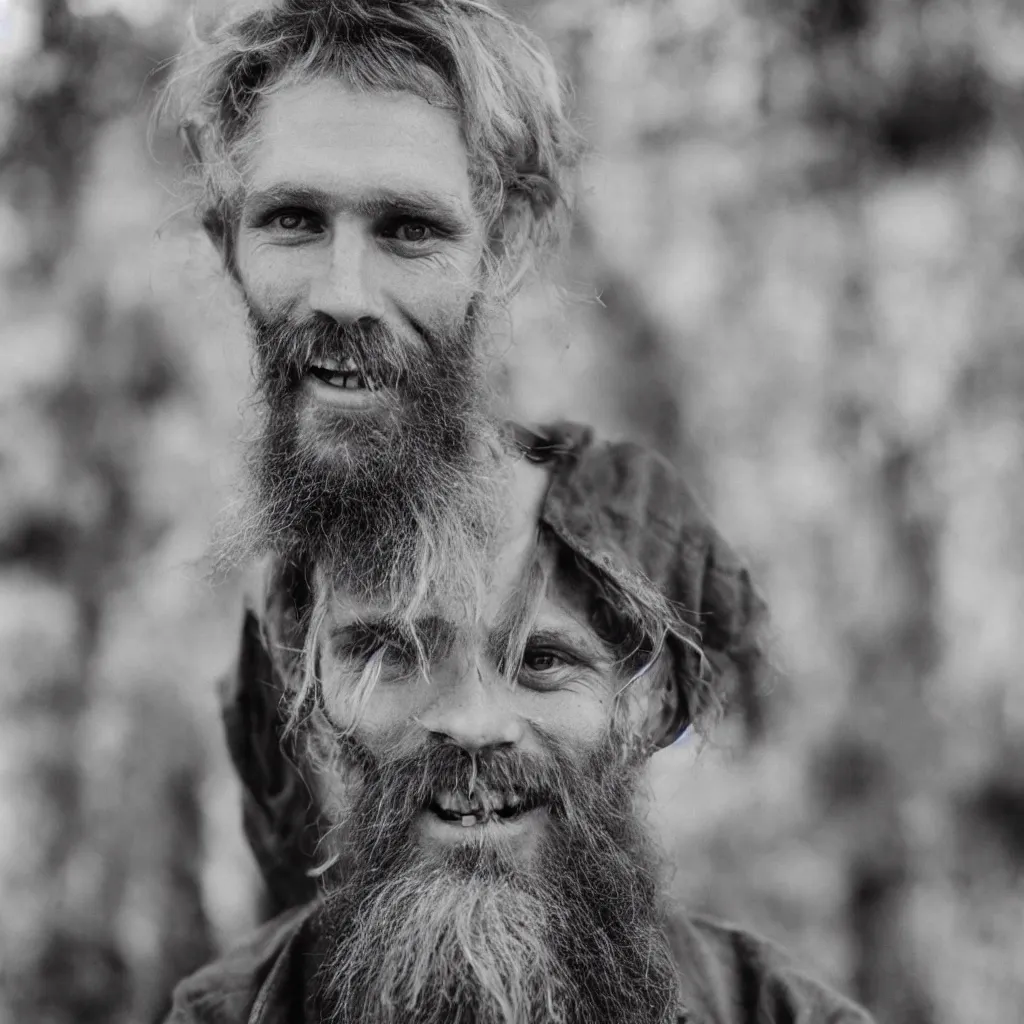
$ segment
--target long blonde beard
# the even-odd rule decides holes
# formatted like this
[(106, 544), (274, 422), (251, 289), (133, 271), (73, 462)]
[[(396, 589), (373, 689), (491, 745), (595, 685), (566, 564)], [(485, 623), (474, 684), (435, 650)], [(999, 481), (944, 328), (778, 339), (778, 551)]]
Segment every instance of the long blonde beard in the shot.
[[(318, 317), (294, 320), (284, 311), (266, 315), (250, 310), (261, 424), (248, 449), (241, 507), (219, 531), (212, 555), (221, 571), (269, 551), (318, 569), (344, 587), (349, 596), (381, 602), (395, 611), (416, 604), (428, 583), (441, 593), (477, 590), (496, 515), (500, 513), (505, 444), (493, 386), (488, 338), (492, 312), (483, 294), (472, 301), (462, 322), (441, 335), (423, 335), (423, 346), (413, 348), (384, 323), (342, 326)], [(308, 403), (303, 397), (303, 376), (317, 360), (350, 357), (369, 378), (392, 382), (373, 415), (351, 417)]]
[[(450, 1006), (472, 1007), (474, 1022), (561, 1022), (562, 985), (551, 959), (548, 941), (555, 905), (507, 880), (471, 878), (456, 880), (440, 867), (428, 873), (418, 870), (388, 882), (359, 912), (360, 927), (334, 960), (326, 963), (321, 978), (324, 989), (343, 1005), (362, 1004), (366, 994), (353, 991), (352, 963), (375, 963), (375, 992), (379, 1024), (406, 1021), (412, 1016), (419, 1022), (450, 1021)], [(438, 992), (449, 994), (449, 1010), (436, 1006)], [(425, 1005), (428, 999), (435, 1008), (433, 1012)]]

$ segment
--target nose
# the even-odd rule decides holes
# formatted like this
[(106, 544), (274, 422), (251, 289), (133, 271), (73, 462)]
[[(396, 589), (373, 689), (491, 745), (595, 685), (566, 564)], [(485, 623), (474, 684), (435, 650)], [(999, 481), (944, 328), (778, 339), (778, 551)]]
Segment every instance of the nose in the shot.
[(371, 244), (358, 224), (340, 220), (333, 227), (328, 263), (311, 281), (309, 298), (311, 312), (329, 317), (340, 325), (351, 325), (364, 318), (377, 319), (381, 312), (379, 298), (373, 275)]
[(490, 748), (519, 744), (523, 737), (523, 723), (512, 706), (509, 684), (495, 671), (483, 669), (476, 661), (470, 661), (446, 678), (433, 678), (430, 684), (431, 700), (425, 712), (419, 716), (419, 722), (434, 735), (456, 744), (471, 753)]

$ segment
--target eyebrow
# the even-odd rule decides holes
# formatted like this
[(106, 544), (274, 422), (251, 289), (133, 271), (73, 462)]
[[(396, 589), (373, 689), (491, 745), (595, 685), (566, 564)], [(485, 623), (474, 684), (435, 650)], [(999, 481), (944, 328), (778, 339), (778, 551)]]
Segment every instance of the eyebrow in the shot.
[[(594, 666), (610, 661), (613, 655), (602, 641), (581, 626), (566, 624), (557, 626), (530, 626), (526, 632), (526, 645), (543, 645), (568, 647), (582, 659), (587, 660)], [(496, 664), (502, 665), (507, 658), (513, 639), (520, 625), (513, 614), (503, 616), (489, 634), (488, 641), (489, 653)]]
[(370, 649), (386, 644), (411, 649), (415, 648), (417, 638), (423, 647), (428, 658), (443, 657), (451, 650), (456, 638), (456, 630), (453, 624), (438, 616), (424, 616), (416, 621), (412, 630), (403, 621), (387, 616), (376, 618), (362, 619), (330, 628), (329, 636), (331, 644), (336, 651), (349, 654), (363, 647)]
[(279, 183), (249, 192), (243, 202), (246, 222), (251, 226), (269, 211), (284, 206), (306, 207), (321, 212), (349, 211), (372, 220), (398, 215), (431, 220), (453, 235), (467, 235), (471, 229), (462, 203), (456, 198), (432, 191), (420, 189), (401, 189), (378, 185), (369, 193), (350, 199), (324, 188), (298, 183)]

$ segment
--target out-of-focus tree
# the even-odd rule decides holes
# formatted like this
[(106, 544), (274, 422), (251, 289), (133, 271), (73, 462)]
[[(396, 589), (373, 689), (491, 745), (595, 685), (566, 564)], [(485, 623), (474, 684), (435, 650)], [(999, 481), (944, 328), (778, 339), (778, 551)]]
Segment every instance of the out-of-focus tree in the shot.
[[(174, 981), (210, 956), (212, 947), (198, 893), (201, 749), (192, 721), (172, 691), (154, 707), (143, 688), (114, 693), (99, 668), (113, 603), (129, 569), (141, 561), (168, 524), (162, 514), (140, 502), (139, 485), (147, 422), (182, 385), (159, 315), (145, 304), (118, 300), (100, 268), (84, 268), (75, 262), (82, 190), (105, 126), (131, 108), (157, 56), (121, 17), (77, 17), (63, 0), (39, 0), (37, 43), (15, 67), (7, 70), (9, 120), (0, 147), (0, 187), (6, 221), (16, 240), (6, 247), (10, 320), (20, 327), (5, 332), (0, 529), (0, 589), (4, 634), (0, 873), (0, 1021), (74, 1022), (161, 1019)], [(147, 909), (131, 941), (126, 910), (137, 915)]]

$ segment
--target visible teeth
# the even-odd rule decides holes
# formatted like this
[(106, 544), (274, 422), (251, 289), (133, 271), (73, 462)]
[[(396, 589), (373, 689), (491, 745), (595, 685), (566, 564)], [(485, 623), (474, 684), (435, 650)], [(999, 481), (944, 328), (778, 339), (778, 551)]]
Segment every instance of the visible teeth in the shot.
[(433, 801), (439, 810), (453, 819), (459, 815), (464, 826), (474, 823), (485, 823), (495, 816), (511, 817), (519, 813), (524, 801), (523, 795), (514, 792), (504, 793), (497, 793), (484, 788), (477, 788), (471, 797), (451, 791), (441, 791), (434, 794)]
[(315, 364), (321, 369), (336, 373), (349, 372), (357, 369), (353, 359), (350, 357), (343, 362), (339, 360), (331, 358), (326, 358)]
[(508, 805), (507, 798), (502, 794), (492, 792), (488, 791), (484, 791), (481, 795), (485, 812), (489, 815), (498, 813), (504, 810)]
[(479, 801), (472, 801), (463, 794), (458, 794), (448, 791), (436, 794), (435, 799), (436, 803), (445, 811), (464, 815), (474, 813), (481, 808)]
[(365, 387), (363, 379), (357, 372), (344, 372), (334, 373), (327, 381), (330, 385), (340, 389), (351, 390), (356, 390)]
[(464, 814), (461, 819), (461, 823), (462, 827), (473, 827), (477, 822), (476, 814)]
[(372, 391), (378, 390), (381, 385), (377, 380), (363, 373), (357, 365), (353, 358), (349, 357), (344, 362), (334, 359), (324, 359), (318, 363), (311, 366), (311, 372), (331, 386), (345, 390), (353, 390), (366, 389)]

